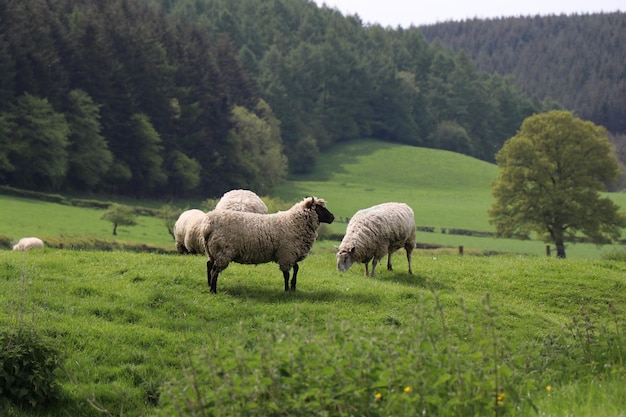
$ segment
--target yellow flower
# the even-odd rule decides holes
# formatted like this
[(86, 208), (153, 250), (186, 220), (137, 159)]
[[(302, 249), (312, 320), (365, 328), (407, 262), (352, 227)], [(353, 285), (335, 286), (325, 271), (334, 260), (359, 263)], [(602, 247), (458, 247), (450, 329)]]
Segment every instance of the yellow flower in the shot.
[(546, 390), (549, 391), (553, 390), (552, 389), (552, 388), (549, 384), (547, 387), (546, 385)]
[(380, 393), (376, 393), (375, 396), (376, 399), (382, 399), (382, 394)]
[(404, 392), (407, 393), (411, 392), (412, 388), (409, 386), (408, 386), (404, 388)]

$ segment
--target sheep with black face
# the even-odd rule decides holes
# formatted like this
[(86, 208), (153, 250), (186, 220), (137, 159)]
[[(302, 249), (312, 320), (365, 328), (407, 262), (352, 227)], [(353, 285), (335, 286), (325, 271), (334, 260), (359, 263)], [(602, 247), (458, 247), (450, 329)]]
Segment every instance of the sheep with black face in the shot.
[[(321, 223), (333, 223), (334, 216), (326, 207), (325, 200), (314, 197), (307, 197), (287, 210), (269, 214), (248, 213), (228, 210), (214, 210), (206, 214), (202, 227), (206, 253), (208, 257), (207, 266), (207, 274), (208, 284), (212, 293), (216, 293), (218, 276), (232, 262), (243, 264), (258, 264), (276, 262), (283, 274), (285, 290), (295, 291), (299, 267), (298, 263), (307, 257), (317, 237), (317, 231)], [(293, 275), (289, 284), (290, 270), (293, 269)]]

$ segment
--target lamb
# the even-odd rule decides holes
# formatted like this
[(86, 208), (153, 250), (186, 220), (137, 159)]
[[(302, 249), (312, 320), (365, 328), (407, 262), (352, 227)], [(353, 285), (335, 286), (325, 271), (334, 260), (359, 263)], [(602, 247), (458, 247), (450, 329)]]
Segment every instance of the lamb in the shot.
[(33, 249), (40, 248), (44, 248), (44, 243), (40, 238), (34, 237), (26, 237), (19, 240), (17, 244), (13, 246), (13, 251), (27, 251)]
[(183, 212), (177, 220), (174, 226), (175, 245), (176, 249), (179, 254), (204, 254), (204, 242), (199, 238), (200, 234), (198, 230), (204, 218), (205, 213), (198, 209), (191, 209)]
[[(285, 291), (295, 291), (299, 262), (307, 257), (317, 237), (317, 230), (321, 223), (333, 223), (334, 216), (326, 207), (325, 200), (314, 197), (307, 197), (287, 210), (271, 214), (248, 213), (225, 210), (213, 210), (205, 215), (203, 230), (206, 252), (208, 256), (207, 267), (207, 279), (211, 293), (216, 293), (219, 273), (226, 269), (230, 262), (245, 264), (258, 264), (276, 262), (283, 273)], [(293, 275), (289, 286), (290, 271), (293, 267)]]
[(376, 205), (366, 209), (359, 210), (350, 220), (344, 237), (338, 249), (337, 256), (337, 267), (339, 271), (346, 271), (356, 262), (365, 264), (365, 275), (369, 277), (368, 264), (372, 261), (371, 277), (375, 276), (375, 269), (379, 261), (387, 254), (387, 269), (392, 270), (391, 254), (402, 247), (405, 247), (408, 264), (408, 273), (412, 274), (411, 258), (412, 252), (415, 246), (416, 232), (413, 210), (407, 205), (403, 203), (390, 202)]
[(242, 189), (235, 189), (237, 190), (232, 190), (225, 193), (217, 204), (214, 210), (225, 209), (239, 211), (265, 214), (268, 213), (268, 208), (258, 195), (251, 191)]

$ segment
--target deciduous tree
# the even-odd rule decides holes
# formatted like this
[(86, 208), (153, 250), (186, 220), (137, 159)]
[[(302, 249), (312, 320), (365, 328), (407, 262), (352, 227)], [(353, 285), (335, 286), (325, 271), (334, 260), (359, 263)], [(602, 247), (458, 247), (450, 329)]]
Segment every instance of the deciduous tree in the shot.
[(548, 242), (556, 244), (557, 257), (565, 258), (565, 240), (581, 233), (596, 243), (600, 244), (620, 237), (620, 228), (626, 227), (626, 217), (618, 211), (618, 206), (606, 197), (601, 197), (599, 192), (605, 189), (604, 183), (614, 181), (619, 174), (618, 164), (604, 128), (575, 117), (568, 111), (553, 111), (529, 117), (524, 121), (518, 134), (508, 140), (496, 156), (499, 169), (499, 177), (493, 188), (495, 200), (490, 210), (490, 221), (497, 226), (498, 235), (509, 236), (519, 233), (536, 232)]
[(104, 212), (100, 219), (113, 223), (113, 235), (117, 235), (117, 230), (118, 226), (132, 226), (137, 224), (134, 212), (132, 208), (128, 206), (120, 204), (113, 204)]

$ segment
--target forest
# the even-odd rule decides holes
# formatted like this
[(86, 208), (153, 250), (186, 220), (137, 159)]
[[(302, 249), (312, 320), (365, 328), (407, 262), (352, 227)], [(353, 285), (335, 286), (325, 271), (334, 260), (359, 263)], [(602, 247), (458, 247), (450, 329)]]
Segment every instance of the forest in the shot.
[(454, 50), (467, 52), (480, 70), (490, 73), (511, 74), (514, 78), (515, 84), (528, 94), (541, 100), (551, 97), (582, 118), (603, 126), (613, 133), (626, 134), (626, 68), (622, 58), (626, 56), (626, 12), (515, 17), (492, 19), (473, 19), (455, 22), (445, 22), (418, 28), (429, 41), (438, 41)]
[(217, 197), (231, 188), (249, 188), (266, 195), (290, 173), (306, 173), (315, 165), (320, 151), (340, 142), (366, 138), (455, 151), (493, 162), (495, 153), (517, 130), (525, 118), (538, 112), (561, 107), (560, 98), (541, 97), (525, 92), (513, 77), (480, 69), (469, 54), (428, 40), (418, 28), (403, 29), (364, 25), (359, 18), (306, 0), (111, 0), (95, 2), (83, 0), (6, 0), (0, 3), (0, 183), (27, 189), (62, 192), (101, 193), (157, 198), (188, 197)]

